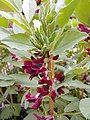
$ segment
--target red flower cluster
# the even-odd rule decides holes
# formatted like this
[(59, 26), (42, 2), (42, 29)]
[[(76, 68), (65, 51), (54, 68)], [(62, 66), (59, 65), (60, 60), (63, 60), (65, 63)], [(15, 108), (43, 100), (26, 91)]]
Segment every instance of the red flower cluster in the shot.
[(27, 93), (25, 97), (26, 99), (26, 100), (30, 102), (34, 102), (34, 103), (31, 108), (34, 109), (38, 109), (40, 106), (42, 101), (42, 97), (39, 97), (39, 95), (37, 96), (38, 95), (34, 96), (32, 94), (28, 93), (28, 95)]
[(79, 23), (78, 28), (81, 32), (85, 32), (89, 34), (90, 32), (90, 28), (89, 28), (86, 26), (82, 24), (80, 24)]
[(25, 72), (29, 74), (30, 74), (30, 78), (32, 79), (34, 77), (39, 75), (43, 73), (45, 73), (46, 69), (45, 67), (44, 58), (43, 57), (37, 58), (31, 57), (31, 61), (29, 60), (24, 61), (24, 66), (22, 67)]
[[(58, 90), (57, 91), (53, 89), (51, 92), (51, 94), (49, 90), (50, 86), (52, 86), (54, 81), (50, 80), (48, 77), (48, 72), (45, 61), (44, 59), (45, 59), (40, 52), (36, 52), (34, 55), (36, 56), (34, 57), (31, 56), (31, 60), (28, 60), (24, 61), (24, 66), (22, 67), (24, 71), (25, 72), (29, 74), (30, 74), (30, 79), (32, 79), (34, 77), (39, 77), (40, 79), (38, 80), (38, 84), (42, 85), (42, 86), (37, 88), (37, 93), (34, 97), (33, 95), (29, 93), (25, 96), (27, 101), (32, 102), (34, 103), (31, 108), (34, 109), (38, 109), (40, 106), (42, 102), (42, 99), (50, 93), (50, 95), (53, 101), (55, 101), (55, 98), (59, 95), (63, 94), (64, 92), (62, 87), (58, 88)], [(62, 72), (57, 72), (55, 75), (55, 81), (58, 82), (58, 81), (61, 82), (64, 80), (64, 73)], [(57, 55), (53, 57), (53, 60), (57, 60), (59, 56), (60, 55)], [(53, 120), (54, 119), (49, 118), (51, 119), (44, 118), (46, 119), (45, 120)], [(40, 118), (40, 120), (43, 120), (45, 119), (41, 119), (43, 118)]]

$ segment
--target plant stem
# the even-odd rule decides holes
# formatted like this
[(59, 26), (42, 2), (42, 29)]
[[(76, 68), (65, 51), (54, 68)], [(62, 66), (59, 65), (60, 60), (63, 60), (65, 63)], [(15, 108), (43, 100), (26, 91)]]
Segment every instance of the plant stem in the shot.
[(63, 113), (58, 116), (67, 115), (78, 115), (82, 113), (79, 112), (75, 112), (77, 113)]
[[(54, 62), (52, 54), (48, 59), (48, 73), (49, 79), (53, 81), (54, 79)], [(50, 115), (53, 115), (54, 113), (54, 102), (51, 97), (52, 87), (52, 86), (49, 87), (50, 93), (49, 91), (50, 100), (49, 105), (50, 111)]]

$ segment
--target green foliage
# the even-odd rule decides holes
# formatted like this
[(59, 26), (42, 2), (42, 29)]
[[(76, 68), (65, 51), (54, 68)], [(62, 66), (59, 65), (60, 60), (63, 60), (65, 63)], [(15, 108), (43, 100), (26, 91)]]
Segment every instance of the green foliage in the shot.
[(85, 1), (87, 0), (80, 0), (80, 2), (76, 8), (75, 13), (76, 17), (80, 20), (79, 21), (87, 25), (88, 26), (90, 26), (90, 11), (89, 13), (90, 9), (90, 1), (89, 0)]
[(66, 7), (62, 8), (57, 16), (57, 22), (60, 27), (63, 27), (68, 21), (70, 17), (75, 9), (79, 2), (79, 0), (72, 0)]
[(79, 108), (81, 112), (86, 119), (90, 119), (90, 106), (89, 108), (90, 102), (90, 98), (86, 98), (84, 99), (83, 99), (80, 101)]
[(11, 116), (19, 116), (20, 112), (20, 105), (16, 104), (12, 104), (8, 106), (4, 108), (3, 108), (0, 114), (0, 118), (1, 120), (5, 120), (11, 118), (13, 117)]
[[(89, 97), (90, 95), (90, 57), (87, 48), (90, 48), (90, 38), (87, 42), (87, 37), (90, 36), (87, 32), (81, 32), (78, 28), (78, 23), (82, 22), (87, 25), (90, 26), (89, 18), (90, 16), (89, 10), (90, 6), (90, 0), (65, 0), (65, 6), (59, 6), (59, 12), (56, 12), (55, 8), (58, 0), (45, 0), (41, 3), (38, 7), (35, 0), (0, 0), (0, 108), (1, 106), (0, 113), (0, 120), (17, 119), (19, 118), (16, 116), (22, 117), (26, 111), (26, 115), (21, 119), (26, 120), (34, 120), (36, 119), (33, 113), (39, 114), (46, 117), (51, 114), (50, 101), (52, 91), (55, 90), (56, 95), (55, 100), (52, 101), (52, 107), (55, 101), (54, 108), (54, 114), (55, 120), (83, 120), (90, 119), (90, 107), (89, 109), (90, 101)], [(36, 100), (39, 96), (38, 88), (43, 88), (47, 86), (45, 85), (49, 86), (49, 90), (47, 95), (42, 97), (43, 99), (40, 106), (37, 111), (31, 110), (33, 103), (27, 100), (26, 96), (27, 94), (31, 95), (32, 93)], [(53, 85), (49, 85), (45, 83), (43, 84), (39, 84), (38, 81), (41, 80), (44, 73), (36, 75), (31, 79), (30, 75), (31, 71), (34, 76), (34, 72), (38, 73), (41, 70), (39, 62), (36, 61), (40, 58), (44, 58), (44, 63), (43, 67), (45, 67), (45, 74), (50, 81), (55, 76), (53, 81)], [(55, 74), (59, 72), (64, 74), (64, 80), (58, 81), (57, 82)], [(23, 115), (19, 114), (22, 110), (21, 106), (25, 108)], [(51, 60), (53, 59), (55, 55), (59, 55), (58, 60)], [(25, 65), (24, 61), (30, 61), (33, 63)], [(28, 71), (28, 72), (24, 70), (24, 66)], [(58, 88), (62, 90), (58, 92)], [(11, 26), (8, 25), (12, 22)], [(53, 67), (53, 61), (55, 66)], [(44, 94), (44, 89), (42, 93)], [(64, 93), (62, 96), (62, 92)]]

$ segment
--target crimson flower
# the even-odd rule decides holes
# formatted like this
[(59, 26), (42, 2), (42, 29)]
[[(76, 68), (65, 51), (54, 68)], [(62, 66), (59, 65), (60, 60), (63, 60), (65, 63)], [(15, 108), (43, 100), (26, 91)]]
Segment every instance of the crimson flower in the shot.
[(55, 91), (54, 89), (51, 93), (51, 97), (54, 102), (56, 97), (57, 96)]
[(43, 57), (37, 58), (33, 58), (35, 57), (31, 56), (31, 60), (28, 60), (24, 61), (24, 66), (22, 67), (25, 72), (29, 74), (30, 74), (30, 78), (32, 79), (33, 77), (37, 76), (42, 73), (46, 71), (44, 60), (44, 58)]
[(42, 97), (38, 97), (37, 99), (31, 108), (34, 109), (38, 109), (40, 106), (42, 102)]
[(59, 57), (59, 55), (55, 55), (57, 56), (53, 56), (53, 60), (57, 60)]
[(39, 84), (46, 84), (51, 86), (52, 84), (52, 80), (47, 80), (47, 77), (44, 76), (41, 80), (38, 81)]
[(88, 55), (90, 55), (90, 48), (87, 48), (86, 50)]
[(59, 95), (64, 94), (64, 89), (63, 91), (64, 86), (60, 87), (57, 89), (57, 91)]
[(41, 87), (37, 88), (37, 92), (40, 93), (40, 96), (45, 96), (49, 94), (49, 86), (48, 85), (44, 85), (40, 88)]
[(63, 81), (65, 77), (63, 72), (57, 72), (55, 75), (56, 80), (62, 82)]
[(37, 98), (29, 93), (28, 94), (27, 93), (25, 97), (27, 101), (31, 102), (35, 102), (37, 99)]
[(39, 13), (40, 9), (38, 9), (34, 12), (37, 14)]
[(78, 29), (82, 32), (90, 33), (90, 28), (89, 28), (83, 24), (78, 24), (79, 29), (78, 27)]

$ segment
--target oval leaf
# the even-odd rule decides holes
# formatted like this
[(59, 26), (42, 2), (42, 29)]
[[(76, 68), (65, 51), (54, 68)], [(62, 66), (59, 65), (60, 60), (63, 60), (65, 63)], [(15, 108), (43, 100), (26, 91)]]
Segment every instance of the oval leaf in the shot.
[(24, 14), (25, 14), (26, 19), (30, 24), (30, 22), (32, 19), (34, 15), (36, 7), (36, 3), (35, 0), (24, 0), (23, 3), (22, 7), (23, 9)]
[(83, 99), (80, 101), (79, 108), (81, 112), (86, 119), (90, 119), (90, 98), (87, 98)]

